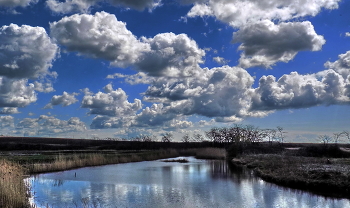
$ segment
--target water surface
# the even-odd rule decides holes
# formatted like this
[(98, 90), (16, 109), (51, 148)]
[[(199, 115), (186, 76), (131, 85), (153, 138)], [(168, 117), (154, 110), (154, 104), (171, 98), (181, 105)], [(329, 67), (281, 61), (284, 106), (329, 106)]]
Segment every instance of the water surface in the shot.
[(318, 207), (327, 208), (350, 207), (350, 200), (327, 198), (296, 190), (282, 187), (268, 183), (254, 176), (251, 171), (243, 169), (236, 170), (228, 165), (226, 161), (217, 161), (199, 160), (189, 157), (190, 163), (167, 163), (159, 161), (152, 161), (122, 164), (83, 168), (69, 171), (41, 174), (32, 177), (27, 180), (32, 186), (33, 197), (31, 201), (39, 207), (82, 207), (164, 207), (168, 208), (175, 207), (189, 208), (196, 207), (243, 207), (250, 208), (255, 207), (259, 208), (284, 207)]

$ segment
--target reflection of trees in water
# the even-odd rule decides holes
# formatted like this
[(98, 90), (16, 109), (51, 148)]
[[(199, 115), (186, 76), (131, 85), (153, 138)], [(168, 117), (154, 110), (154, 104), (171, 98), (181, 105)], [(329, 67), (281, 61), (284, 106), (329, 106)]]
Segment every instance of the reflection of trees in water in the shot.
[(212, 161), (208, 161), (210, 168), (211, 176), (214, 178), (220, 178), (227, 179), (229, 178), (236, 182), (240, 183), (244, 180), (258, 180), (258, 178), (254, 175), (252, 170), (246, 168), (233, 165), (230, 161), (222, 160), (214, 160)]
[(58, 179), (54, 179), (52, 185), (54, 187), (59, 187), (63, 185), (65, 183), (64, 180)]

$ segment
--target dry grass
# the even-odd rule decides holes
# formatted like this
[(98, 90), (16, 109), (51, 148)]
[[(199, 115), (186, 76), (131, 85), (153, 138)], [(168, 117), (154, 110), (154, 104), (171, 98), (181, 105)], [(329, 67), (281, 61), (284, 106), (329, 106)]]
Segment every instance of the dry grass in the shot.
[(198, 159), (225, 159), (226, 157), (226, 150), (223, 148), (214, 148), (208, 147), (210, 148), (193, 148), (183, 149), (179, 151), (179, 154), (182, 156), (194, 156)]
[(29, 207), (28, 198), (27, 198), (29, 190), (23, 179), (24, 172), (23, 168), (19, 165), (10, 162), (5, 160), (0, 160), (0, 177), (1, 175), (0, 182), (0, 204), (2, 208), (18, 208)]
[(266, 154), (264, 155), (245, 155), (240, 158), (232, 159), (235, 164), (245, 165), (250, 168), (254, 168), (256, 173), (265, 180), (289, 187), (300, 189), (307, 190), (328, 196), (350, 198), (350, 159), (344, 158), (333, 158), (329, 159), (325, 158), (307, 157), (302, 157), (279, 155)]
[(28, 173), (35, 173), (52, 172), (73, 169), (83, 167), (104, 165), (111, 164), (125, 163), (132, 162), (146, 161), (180, 156), (176, 150), (169, 149), (171, 150), (163, 150), (148, 152), (144, 152), (128, 154), (111, 154), (95, 153), (83, 154), (63, 155), (59, 155), (53, 162), (47, 163), (36, 163), (24, 165), (28, 168)]
[(203, 159), (225, 159), (226, 157), (226, 150), (222, 148), (200, 148), (202, 149), (198, 149), (198, 151), (196, 153), (196, 158)]

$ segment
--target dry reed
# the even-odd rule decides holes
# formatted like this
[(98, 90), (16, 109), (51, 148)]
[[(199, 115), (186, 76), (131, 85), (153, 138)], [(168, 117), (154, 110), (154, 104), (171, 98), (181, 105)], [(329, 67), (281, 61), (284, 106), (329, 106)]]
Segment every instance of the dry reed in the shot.
[(5, 160), (0, 160), (0, 204), (2, 208), (18, 208), (29, 207), (28, 197), (27, 199), (29, 189), (23, 179), (24, 172), (23, 168), (19, 165)]

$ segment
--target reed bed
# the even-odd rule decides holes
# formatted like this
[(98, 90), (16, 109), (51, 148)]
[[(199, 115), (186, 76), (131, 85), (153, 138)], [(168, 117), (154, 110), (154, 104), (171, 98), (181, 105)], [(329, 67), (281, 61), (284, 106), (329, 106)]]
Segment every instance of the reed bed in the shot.
[(193, 148), (183, 149), (179, 151), (179, 154), (182, 156), (194, 156), (198, 159), (225, 159), (226, 157), (226, 150), (223, 148), (215, 148), (209, 147), (207, 148)]
[(84, 167), (123, 163), (144, 161), (148, 161), (153, 160), (179, 156), (179, 153), (175, 150), (171, 149), (169, 150), (150, 151), (128, 154), (113, 154), (93, 153), (83, 154), (63, 155), (59, 155), (54, 161), (47, 163), (40, 163), (26, 164), (25, 166), (28, 170), (29, 173), (33, 174), (47, 172), (51, 172), (67, 170)]
[(20, 165), (2, 159), (0, 162), (0, 204), (2, 208), (20, 208), (29, 207), (28, 197), (29, 189), (27, 185), (23, 180), (24, 170)]

